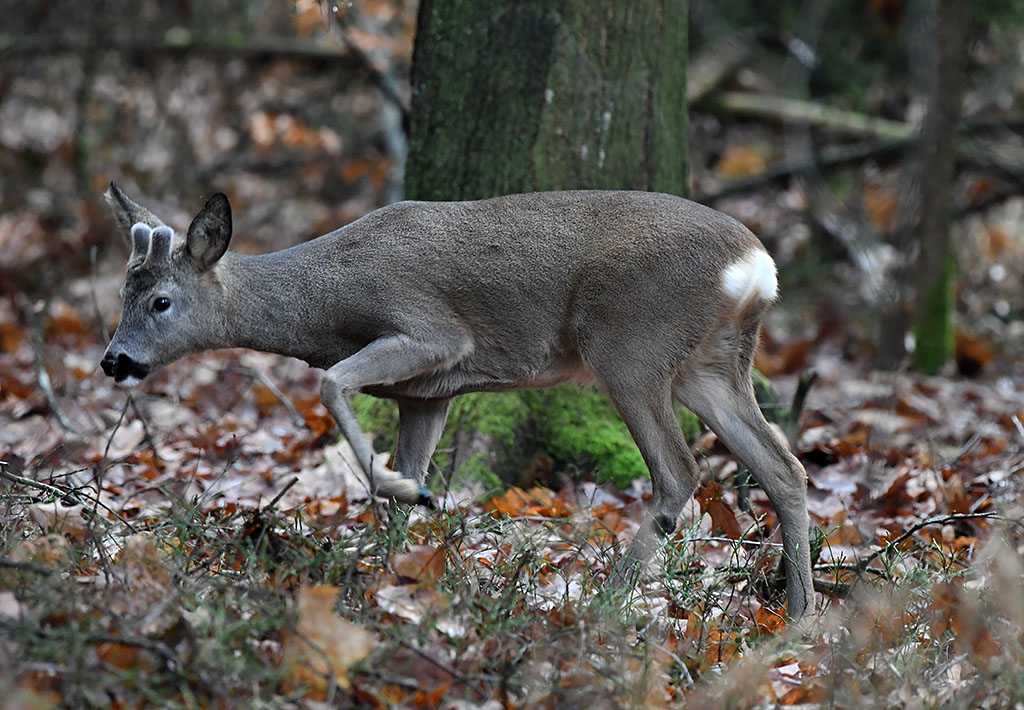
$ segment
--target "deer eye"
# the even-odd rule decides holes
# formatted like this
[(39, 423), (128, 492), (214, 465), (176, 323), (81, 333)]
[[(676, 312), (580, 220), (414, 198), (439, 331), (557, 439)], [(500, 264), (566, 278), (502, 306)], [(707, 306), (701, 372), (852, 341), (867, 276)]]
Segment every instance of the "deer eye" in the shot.
[(159, 297), (153, 300), (152, 309), (157, 312), (161, 312), (166, 311), (170, 307), (171, 303), (169, 298), (165, 297)]

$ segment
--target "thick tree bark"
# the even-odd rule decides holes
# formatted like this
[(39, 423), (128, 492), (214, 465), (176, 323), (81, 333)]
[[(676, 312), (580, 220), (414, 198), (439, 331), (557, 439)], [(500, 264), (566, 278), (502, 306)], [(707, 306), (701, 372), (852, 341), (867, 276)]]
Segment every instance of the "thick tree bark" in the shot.
[(678, 194), (687, 194), (686, 0), (536, 0), (425, 0), (421, 3), (413, 73), (413, 100), (405, 194), (412, 199), (470, 199), (523, 191), (580, 188), (650, 189)]
[[(421, 0), (414, 60), (409, 155), (406, 171), (406, 197), (427, 200), (473, 199), (518, 192), (563, 189), (642, 189), (685, 195), (688, 191), (686, 78), (687, 70), (687, 1), (675, 0)], [(519, 483), (531, 455), (538, 450), (577, 466), (597, 468), (599, 478), (623, 484), (646, 472), (625, 426), (602, 395), (572, 386), (546, 391), (463, 397), (456, 402), (446, 436), (454, 437), (452, 468), (469, 472), (482, 467)], [(691, 414), (684, 422), (696, 428)], [(495, 410), (512, 415), (495, 418)]]

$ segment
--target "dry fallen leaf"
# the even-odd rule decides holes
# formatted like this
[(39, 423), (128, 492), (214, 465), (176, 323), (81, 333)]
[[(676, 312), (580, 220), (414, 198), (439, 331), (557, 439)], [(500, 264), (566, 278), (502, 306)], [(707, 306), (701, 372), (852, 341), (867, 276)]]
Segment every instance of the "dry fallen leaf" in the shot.
[(712, 527), (712, 532), (720, 531), (730, 539), (738, 539), (743, 535), (739, 524), (732, 510), (723, 498), (724, 493), (720, 485), (715, 481), (710, 481), (707, 485), (703, 486), (696, 494), (702, 514), (707, 514), (711, 517)]
[(447, 601), (434, 590), (419, 588), (413, 585), (385, 585), (375, 591), (374, 596), (381, 609), (400, 618), (419, 624), (429, 612), (435, 617), (433, 621), (435, 628), (450, 637), (460, 637), (466, 635), (466, 625), (461, 621), (453, 619), (447, 608)]
[(396, 554), (393, 559), (393, 567), (396, 573), (402, 577), (414, 580), (422, 585), (431, 587), (435, 586), (444, 573), (446, 565), (446, 550), (426, 545), (412, 545), (406, 553)]
[(373, 636), (366, 629), (339, 616), (332, 608), (341, 590), (337, 586), (302, 586), (297, 592), (293, 606), (297, 619), (294, 627), (284, 635), (283, 650), (283, 661), (288, 669), (284, 684), (289, 691), (306, 686), (312, 699), (326, 700), (331, 682), (342, 688), (349, 688), (348, 668), (369, 654), (374, 644)]
[(14, 593), (10, 591), (4, 591), (0, 593), (0, 618), (13, 620), (17, 620), (21, 618), (23, 614), (23, 610)]

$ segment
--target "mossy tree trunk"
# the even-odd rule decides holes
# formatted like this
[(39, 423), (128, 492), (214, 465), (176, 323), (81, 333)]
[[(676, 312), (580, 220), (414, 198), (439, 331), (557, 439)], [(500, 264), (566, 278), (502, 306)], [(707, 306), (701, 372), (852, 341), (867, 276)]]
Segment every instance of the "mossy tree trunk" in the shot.
[(413, 71), (413, 100), (405, 194), (412, 199), (472, 199), (524, 191), (589, 188), (654, 190), (683, 195), (687, 193), (687, 112), (686, 101), (687, 1), (678, 0), (423, 0), (420, 7)]
[[(413, 71), (413, 96), (406, 178), (406, 198), (429, 200), (475, 199), (518, 192), (564, 189), (644, 189), (686, 195), (688, 182), (686, 80), (687, 58), (687, 1), (683, 0), (423, 0), (420, 5)], [(552, 456), (556, 467), (572, 463), (622, 485), (647, 472), (629, 434), (607, 399), (592, 390), (569, 386), (541, 392), (471, 395), (457, 399), (443, 444), (457, 449), (452, 465), (476, 472), (497, 470), (507, 480), (518, 480), (529, 467)], [(480, 440), (491, 441), (492, 451), (482, 454)], [(691, 414), (685, 423), (693, 434), (696, 425)]]

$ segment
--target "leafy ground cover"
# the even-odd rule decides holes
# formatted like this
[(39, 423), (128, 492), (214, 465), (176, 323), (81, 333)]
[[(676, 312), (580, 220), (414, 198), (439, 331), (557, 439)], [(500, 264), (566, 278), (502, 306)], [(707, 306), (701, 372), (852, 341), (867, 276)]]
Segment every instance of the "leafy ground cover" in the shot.
[[(650, 484), (641, 480), (624, 489), (596, 484), (592, 471), (563, 472), (563, 486), (486, 490), (479, 484), (449, 488), (445, 468), (434, 474), (438, 511), (395, 509), (369, 498), (316, 395), (318, 374), (295, 361), (247, 352), (217, 353), (171, 365), (129, 396), (96, 372), (102, 346), (86, 307), (56, 299), (43, 312), (13, 297), (0, 305), (0, 461), (0, 685), (8, 707), (452, 707), (765, 707), (783, 704), (813, 707), (1015, 707), (1024, 701), (1024, 531), (1021, 526), (1024, 429), (1019, 378), (994, 375), (972, 381), (870, 373), (823, 353), (813, 363), (820, 376), (807, 401), (795, 448), (809, 471), (812, 514), (825, 539), (816, 567), (819, 613), (806, 624), (787, 624), (776, 567), (775, 514), (759, 490), (751, 492), (749, 513), (737, 506), (736, 464), (708, 432), (696, 437), (704, 484), (659, 558), (629, 595), (610, 594), (602, 583), (641, 519)], [(792, 376), (774, 380), (785, 401), (796, 385)], [(770, 346), (762, 356), (766, 367), (781, 352)]]

